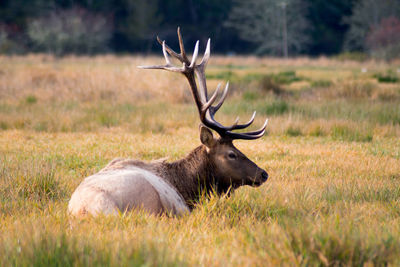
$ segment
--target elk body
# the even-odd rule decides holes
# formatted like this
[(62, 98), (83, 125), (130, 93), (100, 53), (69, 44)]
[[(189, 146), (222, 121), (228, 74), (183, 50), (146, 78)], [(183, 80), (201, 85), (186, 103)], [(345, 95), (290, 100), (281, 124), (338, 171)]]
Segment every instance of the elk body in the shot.
[[(234, 132), (234, 130), (247, 128), (254, 120), (255, 112), (250, 121), (244, 124), (238, 124), (238, 118), (232, 126), (223, 126), (214, 119), (214, 115), (223, 103), (228, 91), (228, 83), (217, 105), (213, 105), (218, 95), (219, 85), (212, 97), (208, 98), (205, 75), (205, 70), (210, 54), (210, 39), (208, 41), (206, 50), (200, 64), (196, 64), (199, 43), (197, 41), (191, 62), (187, 58), (180, 33), (178, 28), (179, 43), (181, 52), (178, 54), (158, 39), (162, 46), (164, 56), (166, 60), (166, 65), (142, 67), (149, 69), (161, 69), (183, 73), (188, 80), (202, 123), (200, 127), (200, 140), (202, 144), (182, 159), (174, 162), (156, 161), (147, 163), (142, 161), (129, 159), (116, 159), (112, 161), (103, 169), (97, 173), (84, 179), (72, 195), (68, 208), (69, 212), (73, 215), (98, 214), (116, 214), (134, 209), (141, 208), (153, 214), (160, 214), (165, 213), (179, 216), (190, 211), (201, 192), (209, 192), (213, 189), (220, 194), (243, 185), (259, 186), (268, 179), (268, 174), (249, 159), (234, 146), (232, 141), (236, 139), (245, 139), (250, 140), (262, 137), (265, 132), (267, 120), (261, 129), (245, 133)], [(182, 62), (182, 67), (175, 67), (170, 60), (168, 54)], [(218, 133), (219, 137), (214, 136), (211, 129)]]

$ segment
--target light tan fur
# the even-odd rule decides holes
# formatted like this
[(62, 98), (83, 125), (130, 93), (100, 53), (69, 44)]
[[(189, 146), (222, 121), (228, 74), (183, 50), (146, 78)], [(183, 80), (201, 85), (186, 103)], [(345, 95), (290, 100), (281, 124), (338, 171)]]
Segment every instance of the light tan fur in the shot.
[(181, 215), (189, 211), (181, 195), (177, 192), (175, 188), (158, 176), (148, 171), (138, 168), (133, 165), (123, 168), (107, 168), (94, 175), (88, 177), (81, 183), (73, 194), (69, 203), (68, 210), (73, 215), (82, 215), (89, 214), (96, 215), (100, 213), (107, 214), (118, 214), (118, 212), (124, 212), (129, 211), (134, 208), (141, 208), (153, 214), (157, 214), (166, 213), (174, 215)]

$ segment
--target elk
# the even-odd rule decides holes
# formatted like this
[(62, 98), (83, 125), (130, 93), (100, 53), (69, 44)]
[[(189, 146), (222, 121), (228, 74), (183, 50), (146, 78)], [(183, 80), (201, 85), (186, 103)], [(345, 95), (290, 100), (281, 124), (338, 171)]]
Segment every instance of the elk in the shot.
[[(210, 56), (210, 39), (208, 40), (205, 52), (200, 63), (196, 63), (199, 45), (197, 40), (191, 61), (187, 58), (179, 28), (178, 33), (180, 51), (179, 55), (157, 37), (157, 41), (161, 44), (166, 64), (155, 66), (138, 66), (144, 69), (160, 69), (182, 73), (188, 80), (200, 118), (200, 140), (202, 144), (189, 153), (185, 158), (172, 162), (162, 160), (147, 162), (131, 159), (114, 159), (107, 166), (97, 173), (84, 179), (72, 195), (68, 207), (69, 213), (73, 215), (98, 214), (116, 214), (134, 209), (143, 209), (152, 214), (166, 214), (176, 216), (180, 216), (191, 211), (200, 195), (205, 192), (209, 193), (213, 191), (222, 194), (243, 185), (259, 186), (269, 178), (267, 172), (259, 167), (235, 147), (232, 142), (237, 139), (253, 140), (263, 136), (268, 120), (264, 124), (259, 130), (246, 132), (235, 132), (235, 130), (244, 129), (253, 123), (255, 116), (255, 112), (247, 123), (239, 124), (238, 119), (230, 126), (224, 126), (215, 120), (214, 116), (225, 100), (228, 90), (228, 82), (218, 102), (214, 105), (219, 92), (219, 85), (212, 96), (208, 98), (206, 82), (205, 69)], [(178, 67), (172, 64), (169, 56), (173, 57), (182, 63), (182, 67)], [(220, 136), (215, 138), (211, 130), (215, 131)]]

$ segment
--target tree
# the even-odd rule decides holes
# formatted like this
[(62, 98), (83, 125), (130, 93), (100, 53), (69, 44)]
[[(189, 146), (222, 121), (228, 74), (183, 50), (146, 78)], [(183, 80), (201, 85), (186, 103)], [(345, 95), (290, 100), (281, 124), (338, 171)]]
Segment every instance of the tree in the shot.
[(89, 54), (106, 51), (107, 43), (111, 36), (112, 28), (106, 18), (100, 15), (91, 13), (84, 9), (75, 7), (75, 8), (51, 12), (45, 16), (33, 19), (28, 26), (28, 35), (36, 47), (37, 51), (49, 52), (58, 55), (69, 53), (81, 54), (82, 53)]
[(367, 51), (367, 37), (372, 28), (378, 28), (383, 19), (391, 17), (400, 18), (400, 5), (399, 0), (384, 0), (380, 1), (372, 0), (359, 0), (353, 8), (353, 12), (351, 16), (345, 19), (345, 23), (346, 23), (351, 27), (346, 35), (345, 45), (345, 49), (350, 50), (362, 50)]
[[(154, 41), (154, 37), (159, 30), (159, 27), (162, 20), (162, 16), (158, 12), (157, 0), (122, 0), (122, 6), (125, 8), (115, 15), (121, 16), (116, 26), (117, 28), (118, 34), (122, 35), (129, 41), (130, 45), (143, 51), (148, 51), (151, 47), (151, 45)], [(147, 48), (143, 49), (143, 44)]]
[(257, 54), (264, 54), (281, 55), (286, 57), (290, 54), (295, 54), (303, 51), (309, 42), (309, 38), (305, 30), (309, 29), (309, 24), (306, 18), (306, 14), (305, 3), (301, 0), (251, 0), (245, 1), (235, 0), (229, 19), (225, 26), (231, 27), (237, 30), (242, 39), (255, 43), (258, 47), (256, 51)]
[(400, 20), (394, 17), (388, 17), (390, 18), (383, 19), (380, 24), (376, 27), (372, 27), (368, 34), (366, 43), (368, 48), (373, 56), (375, 56), (379, 58), (383, 58), (387, 60), (398, 57), (400, 56)]
[[(228, 29), (224, 26), (224, 22), (228, 19), (232, 4), (232, 0), (220, 0), (216, 1), (204, 0), (170, 0), (168, 1), (159, 1), (159, 8), (164, 18), (161, 30), (159, 33), (160, 37), (168, 39), (171, 45), (176, 47), (178, 44), (176, 40), (176, 30), (177, 26), (181, 27), (185, 42), (188, 44), (194, 44), (194, 42), (199, 39), (201, 44), (205, 44), (208, 38), (212, 39), (211, 45), (213, 51), (217, 50), (221, 52), (244, 49), (250, 46), (240, 39), (234, 29)], [(244, 51), (249, 53), (249, 50)]]
[(336, 0), (332, 1), (320, 0), (305, 0), (308, 4), (308, 12), (307, 16), (309, 23), (313, 26), (310, 32), (310, 37), (311, 41), (308, 50), (311, 55), (319, 55), (323, 54), (330, 55), (339, 53), (343, 47), (344, 37), (349, 28), (348, 24), (343, 23), (343, 18), (351, 15), (354, 0)]

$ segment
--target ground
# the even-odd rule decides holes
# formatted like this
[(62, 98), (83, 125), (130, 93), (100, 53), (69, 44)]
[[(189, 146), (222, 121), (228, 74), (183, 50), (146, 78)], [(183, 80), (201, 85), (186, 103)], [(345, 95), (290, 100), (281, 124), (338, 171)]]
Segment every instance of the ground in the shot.
[(261, 126), (265, 118), (269, 118), (268, 132), (263, 138), (253, 141), (235, 141), (238, 148), (269, 173), (270, 179), (260, 187), (242, 187), (229, 197), (213, 196), (201, 199), (192, 213), (182, 218), (157, 217), (138, 211), (118, 216), (76, 219), (67, 215), (68, 198), (83, 178), (99, 170), (115, 157), (123, 157), (150, 160), (165, 157), (176, 161), (200, 144), (198, 128), (199, 120), (186, 80), (178, 74), (162, 71), (136, 69), (137, 65), (160, 64), (164, 59), (155, 57), (117, 57), (113, 56), (57, 58), (33, 55), (21, 57), (0, 57), (0, 265), (166, 265), (261, 266), (278, 264), (291, 265), (399, 265), (400, 258), (400, 63), (341, 61), (327, 58), (282, 60), (269, 58), (211, 57), (207, 72), (209, 91), (213, 91), (218, 83), (230, 80), (230, 93), (216, 118), (226, 124), (233, 122), (237, 115), (245, 122), (256, 109), (257, 114), (254, 128)]

